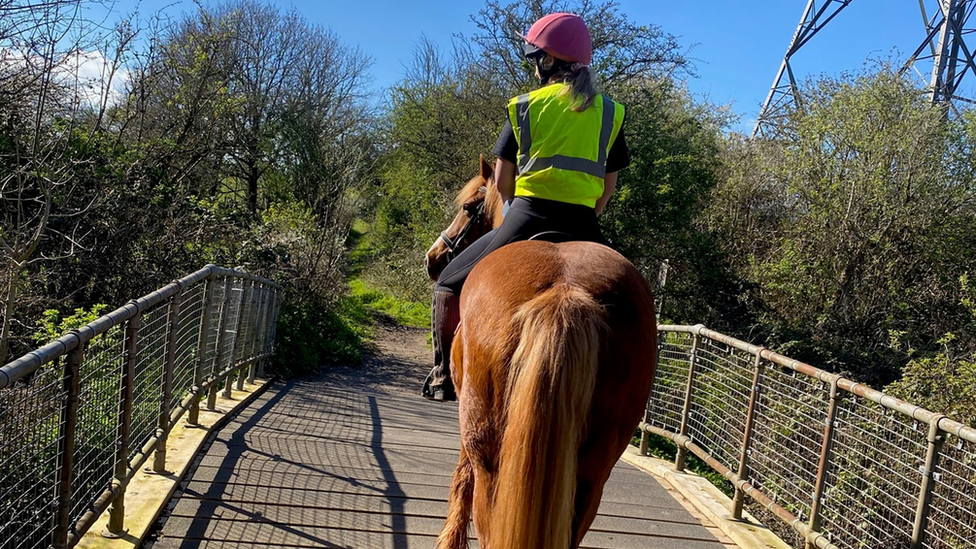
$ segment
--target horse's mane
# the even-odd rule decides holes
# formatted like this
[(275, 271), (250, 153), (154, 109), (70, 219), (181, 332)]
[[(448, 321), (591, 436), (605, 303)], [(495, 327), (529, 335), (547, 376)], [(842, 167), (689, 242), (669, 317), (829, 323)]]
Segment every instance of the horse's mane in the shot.
[(494, 220), (494, 227), (501, 223), (502, 200), (492, 176), (487, 180), (481, 175), (477, 175), (466, 183), (456, 196), (454, 201), (457, 208), (460, 209), (467, 203), (476, 199), (480, 192), (480, 187), (486, 187), (485, 200), (485, 211), (488, 215), (488, 218)]
[(464, 185), (455, 198), (455, 206), (460, 209), (463, 205), (476, 198), (480, 188), (488, 186), (490, 182), (486, 182), (480, 174), (471, 179)]

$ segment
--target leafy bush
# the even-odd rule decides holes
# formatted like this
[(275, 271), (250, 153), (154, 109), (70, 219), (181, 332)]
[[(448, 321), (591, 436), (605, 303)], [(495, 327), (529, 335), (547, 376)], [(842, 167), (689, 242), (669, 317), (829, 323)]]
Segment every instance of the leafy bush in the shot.
[(108, 307), (107, 303), (95, 304), (89, 311), (83, 308), (76, 308), (72, 314), (63, 317), (58, 310), (50, 309), (43, 312), (37, 331), (32, 335), (32, 339), (39, 345), (43, 345), (66, 334), (71, 330), (79, 328), (94, 321), (101, 316)]
[(355, 299), (343, 298), (332, 307), (327, 308), (306, 302), (285, 302), (279, 315), (276, 334), (276, 348), (271, 373), (276, 376), (287, 378), (316, 372), (321, 366), (331, 363), (358, 365), (362, 363), (361, 349), (363, 340), (367, 337), (370, 323), (369, 314)]
[[(912, 349), (906, 350), (912, 358), (904, 368), (901, 379), (888, 386), (885, 391), (897, 397), (935, 412), (945, 414), (955, 420), (976, 428), (976, 351), (967, 344), (967, 338), (951, 332), (944, 335), (939, 342), (942, 348), (939, 352), (916, 356), (916, 351)], [(971, 312), (971, 320), (968, 326), (961, 326), (961, 333), (976, 331), (976, 289), (970, 287), (968, 276), (964, 275), (959, 279), (962, 296), (961, 304)], [(900, 339), (904, 333), (892, 333), (892, 346), (901, 347)]]

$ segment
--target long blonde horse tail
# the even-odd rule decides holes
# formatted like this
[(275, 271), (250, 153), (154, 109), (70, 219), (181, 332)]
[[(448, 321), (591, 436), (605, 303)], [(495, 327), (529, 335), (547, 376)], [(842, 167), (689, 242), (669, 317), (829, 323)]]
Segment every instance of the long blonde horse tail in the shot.
[(605, 329), (604, 310), (587, 292), (561, 283), (549, 289), (522, 306), (516, 315), (514, 326), (521, 326), (520, 340), (513, 357), (508, 383), (508, 414), (502, 442), (495, 496), (493, 500), (489, 542), (491, 547), (501, 549), (567, 549), (571, 544), (577, 472), (577, 457), (591, 407), (602, 334)]

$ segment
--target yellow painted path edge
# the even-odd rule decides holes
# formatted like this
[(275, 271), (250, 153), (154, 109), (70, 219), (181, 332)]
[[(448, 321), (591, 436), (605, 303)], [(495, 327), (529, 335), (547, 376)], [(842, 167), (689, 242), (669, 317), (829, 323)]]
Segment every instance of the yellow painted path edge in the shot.
[(666, 488), (670, 487), (683, 497), (676, 498), (696, 517), (703, 518), (715, 526), (737, 546), (742, 549), (791, 549), (789, 545), (779, 538), (745, 511), (743, 521), (733, 520), (731, 516), (731, 499), (703, 477), (690, 473), (675, 472), (673, 463), (652, 457), (640, 455), (639, 449), (633, 446), (628, 446), (621, 459), (656, 477)]
[(157, 474), (152, 471), (152, 456), (129, 484), (125, 497), (125, 514), (124, 525), (127, 533), (115, 540), (102, 535), (107, 526), (108, 512), (103, 513), (92, 527), (82, 538), (76, 547), (86, 549), (131, 549), (138, 548), (189, 470), (191, 464), (211, 433), (219, 429), (239, 410), (245, 407), (269, 385), (263, 380), (256, 380), (254, 386), (245, 382), (244, 391), (233, 391), (230, 399), (224, 398), (223, 391), (219, 392), (215, 410), (208, 410), (201, 405), (199, 416), (199, 425), (193, 426), (186, 424), (184, 416), (172, 429), (167, 442), (166, 474)]

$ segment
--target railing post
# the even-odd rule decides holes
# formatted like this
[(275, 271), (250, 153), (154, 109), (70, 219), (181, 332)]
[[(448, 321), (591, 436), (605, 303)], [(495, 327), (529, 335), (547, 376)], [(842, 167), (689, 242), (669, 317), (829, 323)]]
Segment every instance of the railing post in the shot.
[[(831, 382), (828, 408), (824, 426), (824, 433), (821, 452), (812, 497), (809, 525), (809, 530), (812, 535), (819, 533), (821, 525), (824, 487), (826, 482), (827, 471), (831, 458), (838, 406), (842, 396), (838, 386), (839, 377), (835, 376)], [(812, 540), (812, 536), (808, 536), (806, 542), (806, 549), (814, 549), (817, 547)]]
[[(57, 511), (53, 542), (53, 547), (57, 549), (66, 548), (70, 522), (73, 469), (73, 461), (75, 449), (75, 436), (80, 388), (80, 372), (84, 357), (84, 344), (80, 343), (75, 348), (68, 352), (64, 364), (62, 379), (62, 388), (66, 396), (61, 407), (59, 421), (57, 489)], [(77, 334), (76, 330), (71, 332)]]
[(215, 343), (215, 353), (212, 370), (212, 378), (210, 387), (208, 392), (207, 409), (211, 411), (216, 410), (216, 404), (218, 392), (218, 385), (217, 380), (221, 371), (221, 362), (223, 358), (223, 344), (225, 339), (227, 316), (230, 300), (230, 289), (232, 286), (232, 278), (225, 275), (223, 283), (224, 290), (221, 309), (218, 317), (217, 328), (217, 335)]
[(935, 472), (938, 465), (940, 455), (945, 439), (939, 428), (939, 424), (946, 416), (939, 414), (930, 420), (927, 438), (928, 448), (924, 468), (921, 472), (922, 479), (914, 524), (910, 549), (920, 549), (923, 543), (929, 515), (932, 492), (935, 484), (939, 479), (939, 474)]
[(141, 312), (126, 321), (119, 409), (118, 439), (114, 473), (113, 486), (116, 490), (116, 495), (109, 508), (109, 518), (104, 537), (119, 538), (127, 532), (124, 526), (125, 500), (125, 481), (127, 470), (132, 415), (133, 387), (138, 356), (138, 333), (141, 322)]
[[(754, 373), (743, 434), (743, 438), (737, 475), (739, 479), (747, 480), (749, 475), (749, 458), (751, 454), (751, 441), (756, 409), (761, 388), (760, 384), (763, 372), (761, 349), (756, 350), (754, 365)], [(732, 516), (734, 520), (742, 520), (742, 516), (745, 492), (736, 486), (733, 502)]]
[[(689, 423), (692, 398), (697, 361), (698, 349), (700, 342), (700, 335), (694, 332), (692, 347), (689, 359), (689, 365), (688, 378), (686, 388), (686, 396), (682, 412), (682, 417), (679, 432), (680, 435), (687, 436), (688, 424)], [(685, 448), (679, 445), (675, 461), (675, 470), (680, 472), (684, 470), (688, 452), (687, 448)]]
[[(650, 434), (643, 428), (647, 423), (650, 416), (650, 395), (648, 400), (645, 404), (645, 409), (643, 417), (639, 450), (640, 454), (644, 456), (649, 455), (649, 438)], [(662, 338), (662, 333), (657, 331), (657, 349), (656, 358), (654, 366), (654, 381), (652, 381), (652, 390), (657, 378), (658, 368), (660, 364), (661, 350), (663, 346), (661, 342)], [(664, 337), (667, 337), (665, 333)]]
[[(234, 343), (231, 355), (230, 365), (234, 365), (243, 358), (242, 351), (242, 329), (244, 326), (244, 319), (250, 287), (253, 281), (247, 280), (242, 280), (242, 289), (236, 322)], [(229, 399), (232, 398), (232, 380), (236, 379), (239, 385), (238, 390), (243, 390), (243, 375), (240, 368), (235, 368), (227, 377), (225, 383), (224, 396)]]
[(193, 382), (192, 391), (193, 395), (187, 417), (187, 424), (194, 425), (199, 425), (199, 404), (202, 396), (203, 372), (209, 348), (209, 332), (214, 306), (214, 291), (217, 283), (216, 276), (212, 275), (206, 279), (205, 302), (201, 322), (197, 356), (194, 363)]
[(154, 455), (152, 470), (157, 473), (164, 473), (166, 464), (168, 436), (171, 427), (169, 423), (171, 410), (172, 392), (180, 324), (180, 313), (183, 289), (178, 283), (179, 289), (172, 297), (168, 306), (167, 320), (166, 349), (163, 371), (163, 377), (162, 398), (157, 427), (158, 441)]

